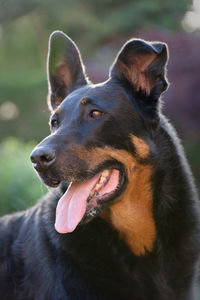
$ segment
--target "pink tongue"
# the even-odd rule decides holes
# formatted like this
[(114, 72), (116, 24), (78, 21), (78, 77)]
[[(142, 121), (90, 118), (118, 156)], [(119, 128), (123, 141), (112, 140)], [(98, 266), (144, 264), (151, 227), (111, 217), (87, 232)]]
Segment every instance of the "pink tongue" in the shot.
[(70, 185), (64, 195), (60, 199), (57, 205), (56, 211), (56, 215), (55, 228), (59, 233), (65, 233), (72, 232), (77, 226), (83, 217), (85, 213), (86, 209), (87, 198), (89, 197), (90, 192), (94, 187), (100, 178), (101, 174), (99, 173), (91, 179), (83, 182), (75, 182)]

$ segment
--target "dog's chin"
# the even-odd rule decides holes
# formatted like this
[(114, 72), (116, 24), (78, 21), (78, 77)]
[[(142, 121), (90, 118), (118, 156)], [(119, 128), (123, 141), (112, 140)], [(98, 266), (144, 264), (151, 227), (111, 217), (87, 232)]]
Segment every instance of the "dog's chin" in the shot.
[(38, 174), (38, 176), (43, 183), (47, 186), (53, 188), (55, 188), (59, 186), (61, 182), (62, 181), (56, 178), (58, 177), (54, 177), (46, 176), (40, 173), (36, 173)]

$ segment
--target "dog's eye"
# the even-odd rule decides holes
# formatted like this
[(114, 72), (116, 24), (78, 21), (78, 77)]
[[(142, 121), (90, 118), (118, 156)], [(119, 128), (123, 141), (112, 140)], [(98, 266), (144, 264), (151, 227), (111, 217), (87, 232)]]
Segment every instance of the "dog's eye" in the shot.
[(56, 119), (52, 119), (51, 122), (51, 126), (52, 128), (56, 128), (58, 125), (58, 121)]
[(90, 117), (94, 119), (99, 118), (104, 115), (104, 113), (100, 111), (96, 110), (92, 110), (89, 115)]

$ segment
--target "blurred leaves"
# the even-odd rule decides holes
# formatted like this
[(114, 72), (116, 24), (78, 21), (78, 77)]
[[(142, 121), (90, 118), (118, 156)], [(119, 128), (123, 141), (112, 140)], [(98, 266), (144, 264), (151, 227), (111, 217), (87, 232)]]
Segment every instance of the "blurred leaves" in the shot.
[(51, 0), (18, 0), (17, 6), (15, 0), (0, 0), (0, 24), (7, 24), (17, 18), (35, 12), (39, 15), (42, 15), (46, 22), (47, 27), (61, 26), (66, 28), (68, 33), (73, 34), (77, 33), (80, 38), (80, 31), (85, 33), (89, 29), (92, 37), (97, 39), (111, 35), (120, 33), (127, 33), (127, 30), (133, 30), (139, 28), (143, 28), (149, 25), (162, 27), (171, 29), (180, 28), (180, 22), (192, 1), (184, 0), (180, 1), (176, 0), (170, 0), (166, 1), (158, 0), (126, 0), (122, 1), (118, 0), (87, 0), (83, 1), (79, 0), (61, 0), (55, 4), (55, 1)]
[(0, 215), (2, 215), (15, 211), (21, 210), (33, 205), (40, 196), (46, 193), (47, 189), (42, 184), (31, 167), (31, 163), (29, 157), (32, 150), (35, 145), (33, 142), (25, 143), (13, 138), (8, 138), (5, 142), (0, 144), (0, 166), (1, 164), (0, 173), (0, 193), (1, 197), (0, 206)]
[(157, 0), (142, 0), (138, 1), (134, 0), (87, 0), (83, 1), (79, 0), (61, 0), (58, 2), (51, 0), (18, 0), (17, 2), (13, 0), (0, 0), (0, 64), (1, 68), (0, 77), (0, 105), (8, 101), (13, 103), (19, 111), (18, 117), (16, 119), (5, 121), (7, 118), (0, 119), (0, 135), (2, 138), (8, 135), (19, 135), (28, 140), (31, 138), (39, 140), (48, 133), (47, 122), (47, 118), (46, 99), (47, 90), (46, 75), (46, 58), (48, 43), (48, 36), (54, 30), (58, 29), (62, 30), (72, 37), (81, 49), (83, 57), (91, 56), (92, 52), (100, 45), (120, 35), (130, 35), (135, 29), (148, 27), (161, 27), (169, 29), (176, 28), (180, 28), (180, 21), (188, 7), (188, 0), (171, 0), (167, 1)]
[(47, 90), (46, 81), (43, 79), (41, 79), (41, 73), (35, 73), (36, 76), (28, 76), (24, 79), (19, 75), (17, 80), (12, 82), (4, 83), (0, 83), (0, 112), (2, 107), (8, 102), (16, 106), (18, 113), (16, 118), (8, 120), (5, 118), (1, 118), (1, 113), (0, 116), (0, 136), (2, 139), (9, 135), (14, 136), (19, 136), (26, 140), (34, 139), (39, 140), (43, 138), (49, 134), (48, 121), (48, 111), (46, 103), (46, 96)]
[(26, 1), (20, 0), (18, 0), (17, 6), (15, 0), (0, 0), (0, 22), (1, 24), (6, 23), (13, 20), (14, 19), (30, 12), (37, 6), (37, 1), (33, 0)]

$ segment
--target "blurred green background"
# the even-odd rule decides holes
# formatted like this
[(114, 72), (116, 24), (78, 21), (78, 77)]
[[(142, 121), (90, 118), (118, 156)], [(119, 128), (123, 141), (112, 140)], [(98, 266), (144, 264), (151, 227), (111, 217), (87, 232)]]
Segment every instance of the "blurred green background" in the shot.
[(75, 40), (81, 51), (90, 78), (95, 82), (106, 79), (108, 69), (118, 50), (126, 40), (132, 37), (141, 37), (150, 40), (159, 40), (168, 42), (171, 55), (169, 66), (168, 75), (171, 85), (163, 98), (165, 105), (165, 111), (177, 128), (185, 146), (186, 152), (196, 178), (196, 183), (200, 187), (200, 157), (199, 153), (200, 119), (200, 32), (200, 6), (199, 1), (177, 0), (164, 1), (160, 0), (85, 0), (62, 0), (58, 1), (48, 0), (0, 0), (0, 141), (0, 215), (25, 208), (33, 204), (47, 189), (40, 182), (33, 170), (29, 159), (29, 155), (33, 147), (50, 132), (47, 124), (49, 115), (46, 103), (47, 88), (46, 73), (46, 60), (48, 37), (52, 31), (58, 29), (63, 31)]

